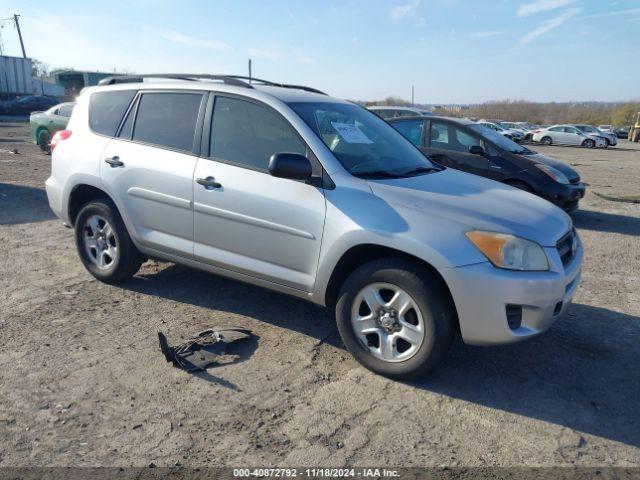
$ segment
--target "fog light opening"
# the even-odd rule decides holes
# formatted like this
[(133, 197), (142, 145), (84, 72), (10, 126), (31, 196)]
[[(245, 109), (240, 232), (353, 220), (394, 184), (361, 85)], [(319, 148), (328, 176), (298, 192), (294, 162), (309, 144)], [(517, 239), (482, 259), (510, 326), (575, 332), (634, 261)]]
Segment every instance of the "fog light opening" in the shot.
[(506, 315), (509, 328), (512, 330), (518, 329), (521, 325), (522, 321), (522, 305), (512, 305), (510, 304), (506, 306)]
[(561, 311), (563, 306), (563, 302), (561, 301), (555, 305), (555, 306), (553, 314), (555, 316), (559, 314), (560, 314)]

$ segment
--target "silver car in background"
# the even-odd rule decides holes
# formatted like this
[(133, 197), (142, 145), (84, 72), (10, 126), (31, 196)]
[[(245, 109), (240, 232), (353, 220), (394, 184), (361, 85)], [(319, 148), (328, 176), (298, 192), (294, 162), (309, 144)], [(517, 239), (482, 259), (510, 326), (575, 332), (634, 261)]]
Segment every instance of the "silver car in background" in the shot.
[(364, 366), (385, 376), (400, 377), (425, 373), (442, 361), (457, 331), (471, 345), (496, 345), (524, 340), (542, 333), (568, 308), (579, 282), (583, 251), (570, 217), (555, 205), (519, 189), (433, 163), (390, 125), (363, 107), (308, 88), (229, 76), (182, 76), (113, 77), (83, 91), (66, 130), (57, 133), (52, 142), (52, 174), (45, 184), (51, 209), (68, 225), (73, 226), (79, 258), (93, 276), (106, 283), (124, 282), (136, 273), (147, 257), (183, 264), (299, 297), (334, 310), (339, 331), (346, 347)]
[(618, 141), (618, 137), (615, 133), (602, 131), (595, 127), (590, 125), (584, 124), (574, 124), (572, 125), (584, 133), (592, 137), (600, 137), (604, 139), (605, 143), (605, 148), (611, 146), (616, 146)]
[(553, 126), (536, 130), (533, 135), (532, 140), (545, 145), (554, 145), (552, 144), (582, 146), (588, 148), (603, 148), (607, 145), (604, 137), (587, 133), (582, 131), (573, 125), (555, 125)]
[(385, 119), (392, 118), (412, 116), (429, 116), (434, 114), (431, 111), (415, 107), (397, 106), (369, 106), (368, 109)]

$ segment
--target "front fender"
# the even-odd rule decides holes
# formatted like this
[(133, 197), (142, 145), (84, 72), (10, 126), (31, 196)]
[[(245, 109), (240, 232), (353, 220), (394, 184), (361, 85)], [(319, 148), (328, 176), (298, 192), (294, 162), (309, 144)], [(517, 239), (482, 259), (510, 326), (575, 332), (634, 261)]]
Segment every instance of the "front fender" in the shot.
[[(327, 191), (327, 210), (326, 225), (321, 249), (317, 276), (312, 299), (318, 303), (324, 303), (325, 295), (334, 269), (345, 253), (354, 247), (361, 245), (373, 245), (393, 249), (418, 258), (432, 266), (438, 270), (483, 262), (487, 259), (471, 244), (463, 233), (468, 229), (465, 225), (404, 206), (391, 205), (381, 198), (363, 190), (349, 189)], [(364, 205), (366, 211), (361, 210)]]

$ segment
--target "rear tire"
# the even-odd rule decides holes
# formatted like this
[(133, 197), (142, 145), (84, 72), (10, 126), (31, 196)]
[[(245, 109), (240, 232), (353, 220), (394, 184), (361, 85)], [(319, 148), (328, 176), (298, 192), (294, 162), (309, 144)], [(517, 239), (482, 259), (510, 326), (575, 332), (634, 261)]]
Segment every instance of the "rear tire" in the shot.
[(550, 136), (544, 136), (540, 141), (541, 144), (549, 146), (552, 145), (553, 142)]
[(51, 152), (50, 141), (51, 143), (51, 137), (50, 133), (47, 129), (43, 129), (38, 133), (37, 143), (40, 148), (40, 150), (46, 154), (50, 154)]
[(117, 283), (129, 279), (138, 271), (142, 263), (142, 257), (133, 243), (128, 233), (121, 217), (112, 201), (108, 199), (99, 199), (87, 203), (80, 211), (75, 222), (75, 236), (77, 249), (82, 262), (87, 270), (97, 279), (106, 283)]
[(337, 328), (346, 347), (359, 363), (371, 371), (392, 378), (403, 378), (423, 375), (439, 364), (446, 354), (452, 341), (456, 317), (455, 310), (450, 301), (449, 293), (441, 282), (412, 262), (402, 259), (389, 258), (372, 261), (355, 270), (342, 285), (336, 307)]

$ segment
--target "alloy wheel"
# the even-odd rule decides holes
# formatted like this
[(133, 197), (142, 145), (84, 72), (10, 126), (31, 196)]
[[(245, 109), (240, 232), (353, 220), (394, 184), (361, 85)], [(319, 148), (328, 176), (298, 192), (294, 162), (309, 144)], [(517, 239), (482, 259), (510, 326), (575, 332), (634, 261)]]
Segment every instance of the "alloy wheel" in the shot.
[(395, 285), (387, 283), (374, 283), (366, 286), (358, 292), (353, 302), (351, 310), (351, 324), (356, 335), (361, 344), (375, 357), (387, 362), (398, 362), (408, 360), (416, 354), (424, 342), (425, 334), (425, 328), (423, 318), (416, 301), (403, 289)]
[(90, 261), (100, 269), (107, 269), (116, 264), (118, 257), (118, 247), (117, 242), (113, 228), (104, 217), (97, 215), (91, 215), (85, 222), (83, 230), (83, 239), (84, 247)]

